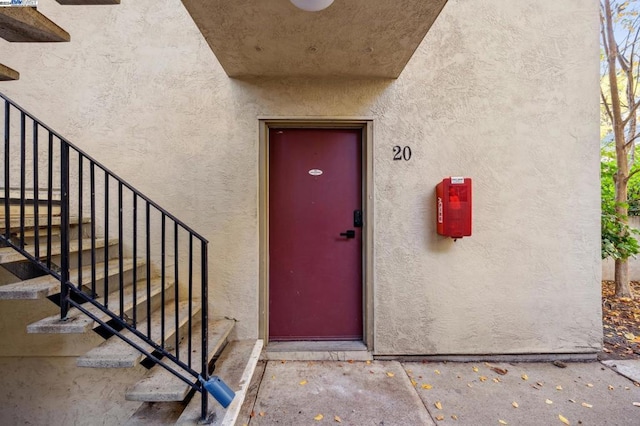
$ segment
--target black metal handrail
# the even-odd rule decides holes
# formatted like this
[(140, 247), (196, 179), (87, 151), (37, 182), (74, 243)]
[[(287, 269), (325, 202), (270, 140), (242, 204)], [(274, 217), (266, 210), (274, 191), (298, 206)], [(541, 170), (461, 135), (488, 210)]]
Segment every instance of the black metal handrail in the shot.
[[(2, 163), (4, 168), (4, 231), (0, 238), (4, 244), (13, 248), (61, 283), (60, 301), (61, 321), (66, 320), (72, 307), (89, 316), (109, 332), (116, 335), (200, 393), (202, 398), (202, 420), (207, 416), (207, 393), (200, 379), (208, 381), (208, 288), (207, 240), (173, 215), (0, 92), (4, 105), (4, 146)], [(154, 292), (159, 284), (160, 302), (159, 327), (152, 327), (152, 316)], [(201, 337), (201, 355), (199, 360), (192, 359), (192, 348), (197, 344), (193, 338), (198, 332)], [(193, 321), (196, 293), (200, 294), (200, 322)], [(117, 283), (115, 291), (110, 279), (110, 265), (117, 262)], [(125, 280), (125, 259), (128, 254), (132, 259), (131, 280)], [(90, 287), (83, 286), (83, 266), (90, 266)], [(185, 283), (187, 307), (181, 310), (181, 283)], [(11, 222), (11, 207), (19, 201), (18, 220)], [(89, 304), (108, 316), (107, 322), (94, 314)], [(173, 344), (168, 343), (167, 327), (174, 327)], [(117, 238), (117, 255), (109, 244), (111, 235)], [(33, 205), (33, 220), (28, 222), (27, 208)], [(77, 270), (77, 283), (70, 280), (72, 267)], [(187, 336), (182, 336), (179, 329), (186, 320)], [(73, 228), (76, 233), (75, 251), (71, 249)], [(186, 359), (180, 357), (180, 347), (188, 349)], [(104, 237), (103, 248), (97, 246), (100, 233)], [(98, 285), (98, 272), (103, 272), (102, 286)], [(157, 268), (161, 276), (154, 280), (152, 274)], [(33, 228), (33, 236), (25, 236), (25, 230)], [(130, 298), (125, 300), (125, 290), (131, 288)], [(61, 229), (58, 237), (55, 232), (57, 220)], [(141, 330), (138, 326), (145, 318), (146, 326)], [(39, 177), (46, 170), (46, 183)], [(103, 198), (96, 197), (99, 189), (103, 190)], [(117, 295), (117, 301), (110, 300), (110, 294)], [(167, 313), (165, 307), (174, 309), (173, 314)], [(135, 338), (129, 337), (123, 330), (128, 330)], [(199, 279), (201, 289), (194, 288)], [(60, 193), (55, 201), (54, 193)], [(42, 200), (43, 190), (47, 196)]]

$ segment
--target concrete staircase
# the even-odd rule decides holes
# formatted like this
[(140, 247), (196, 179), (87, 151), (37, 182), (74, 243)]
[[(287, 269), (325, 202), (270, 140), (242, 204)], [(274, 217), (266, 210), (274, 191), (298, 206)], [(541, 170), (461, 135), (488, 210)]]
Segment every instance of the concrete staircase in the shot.
[[(118, 240), (98, 238), (92, 242), (85, 226), (80, 236), (79, 225), (87, 220), (71, 219), (71, 243), (70, 281), (76, 284), (81, 282), (85, 292), (97, 292), (97, 302), (104, 303), (105, 295), (99, 292), (108, 291), (108, 300), (118, 306), (120, 300), (127, 320), (135, 319), (137, 330), (150, 330), (155, 342), (171, 349), (171, 353), (180, 359), (200, 359), (200, 300), (192, 300), (190, 309), (188, 300), (174, 301), (174, 281), (153, 276), (147, 279), (145, 262), (140, 259), (118, 258)], [(77, 358), (77, 366), (85, 368), (132, 368), (141, 364), (149, 369), (145, 378), (124, 391), (125, 400), (139, 401), (143, 404), (128, 422), (133, 425), (160, 424), (198, 424), (200, 417), (200, 396), (187, 384), (151, 360), (76, 308), (70, 308), (66, 322), (61, 320), (58, 314), (27, 325), (27, 333), (37, 334), (60, 333), (85, 333), (96, 332), (106, 339), (103, 343)], [(221, 319), (209, 323), (208, 332), (209, 352), (206, 359), (215, 370), (237, 393), (236, 399), (226, 411), (209, 396), (210, 418), (212, 424), (233, 424), (238, 413), (262, 348), (262, 341), (227, 341), (234, 326), (234, 320)], [(56, 278), (35, 268), (29, 268), (29, 262), (22, 254), (10, 247), (0, 247), (0, 267), (4, 269), (0, 283), (0, 300), (29, 300), (48, 299), (54, 302), (60, 301), (61, 284)], [(23, 215), (13, 213), (19, 210), (13, 202), (9, 224), (12, 241), (25, 241), (24, 250), (33, 255), (35, 251), (35, 220), (33, 203), (26, 203)], [(41, 258), (50, 249), (52, 268), (56, 269), (60, 262), (60, 222), (59, 209), (51, 217), (51, 243), (40, 237)], [(46, 235), (48, 213), (41, 204), (38, 208), (40, 235)], [(105, 323), (110, 324), (111, 317), (89, 303), (84, 303), (85, 308)], [(153, 348), (125, 328), (122, 333), (153, 354)], [(107, 260), (92, 267), (87, 257), (92, 247), (96, 249), (95, 258)], [(193, 347), (183, 344), (191, 326)], [(5, 221), (3, 213), (0, 218), (0, 234), (5, 235)], [(177, 306), (180, 315), (177, 321), (172, 320)], [(134, 287), (138, 289), (137, 299), (132, 297)], [(122, 296), (119, 289), (121, 280), (124, 284)], [(189, 377), (188, 373), (177, 367), (178, 371)], [(137, 282), (133, 282), (135, 268)], [(4, 206), (4, 200), (0, 199), (0, 206)]]
[[(146, 330), (153, 342), (168, 351), (169, 355), (181, 360), (201, 360), (201, 300), (182, 300), (186, 292), (179, 293), (180, 283), (157, 273), (144, 259), (125, 256), (119, 239), (93, 238), (90, 231), (91, 219), (71, 217), (69, 225), (69, 281), (100, 305), (105, 306), (137, 330)], [(106, 340), (77, 359), (77, 366), (84, 368), (134, 368), (140, 364), (149, 369), (146, 377), (123, 392), (126, 400), (142, 402), (140, 408), (129, 420), (129, 424), (199, 424), (201, 413), (201, 396), (193, 388), (119, 337), (113, 331), (130, 340), (154, 357), (162, 357), (152, 346), (89, 301), (78, 307), (72, 307), (63, 322), (57, 314), (26, 325), (26, 332), (32, 334), (66, 334), (97, 333)], [(24, 183), (22, 194), (12, 190), (6, 197), (10, 200), (9, 221), (5, 217), (5, 199), (0, 199), (0, 233), (4, 237), (10, 234), (10, 239), (22, 252), (0, 243), (0, 300), (36, 300), (47, 299), (59, 305), (62, 298), (60, 281), (54, 275), (60, 272), (63, 251), (59, 193), (56, 201), (47, 202), (47, 191), (40, 190), (35, 203), (28, 200), (21, 205), (18, 200), (25, 198)], [(224, 409), (208, 395), (209, 424), (234, 424), (262, 348), (261, 340), (228, 342), (234, 325), (232, 320), (208, 321), (208, 352), (205, 359), (214, 370), (237, 394), (229, 408)], [(10, 42), (68, 42), (70, 34), (38, 11), (36, 7), (0, 6), (0, 37)], [(55, 0), (61, 5), (117, 5), (121, 0)], [(0, 81), (18, 80), (19, 72), (0, 63)], [(177, 365), (174, 370), (186, 377), (191, 376)], [(119, 235), (120, 240), (131, 241), (130, 235)], [(40, 266), (26, 256), (40, 259)], [(82, 309), (95, 316), (95, 320), (83, 313)]]

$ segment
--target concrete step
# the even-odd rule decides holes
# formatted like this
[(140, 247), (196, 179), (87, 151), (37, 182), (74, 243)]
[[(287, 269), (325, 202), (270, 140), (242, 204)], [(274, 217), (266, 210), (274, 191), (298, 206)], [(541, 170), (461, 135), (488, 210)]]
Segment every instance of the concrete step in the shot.
[[(128, 389), (125, 394), (125, 399), (131, 401), (159, 402), (164, 401), (183, 401), (187, 396), (192, 388), (159, 365), (155, 365), (149, 372), (146, 377)], [(208, 330), (208, 337), (209, 347), (208, 362), (221, 351), (227, 342), (227, 338), (234, 325), (233, 320), (220, 320), (210, 323)], [(192, 348), (192, 362), (199, 370), (199, 360), (201, 356), (201, 327), (196, 326), (192, 336), (194, 344)], [(189, 353), (186, 339), (182, 339), (179, 351), (179, 359), (186, 360)], [(177, 372), (183, 372), (187, 377), (191, 376), (180, 368), (176, 367)]]
[[(77, 359), (77, 366), (82, 367), (105, 368), (129, 368), (134, 367), (140, 363), (145, 356), (118, 337), (112, 336), (100, 345)], [(153, 340), (160, 344), (161, 312), (157, 308), (151, 315), (150, 319), (138, 323), (137, 328), (145, 334), (150, 320)], [(181, 334), (188, 323), (188, 301), (179, 302), (179, 329)], [(175, 345), (175, 323), (172, 319), (165, 324), (165, 345)], [(129, 330), (123, 330), (122, 334), (126, 337), (140, 343), (143, 349), (153, 353), (153, 347), (143, 342)], [(165, 304), (165, 318), (173, 318), (175, 310), (175, 302), (171, 301)], [(200, 311), (199, 301), (195, 301), (192, 310), (194, 316), (199, 315)]]
[(56, 0), (59, 4), (64, 5), (109, 5), (120, 4), (120, 0)]
[(5, 81), (18, 80), (19, 78), (19, 73), (11, 68), (2, 64), (0, 64), (0, 81)]
[[(19, 219), (22, 213), (22, 209), (19, 199), (10, 199), (9, 214), (11, 219), (17, 218), (19, 222)], [(34, 217), (36, 210), (35, 206), (36, 204), (34, 200), (29, 199), (25, 200), (24, 213), (24, 217)], [(37, 204), (38, 208), (38, 216), (47, 217), (49, 208), (47, 200), (40, 200)], [(51, 210), (52, 216), (59, 216), (61, 213), (61, 208), (59, 200), (52, 203)], [(0, 199), (0, 221), (4, 221), (5, 215), (5, 210), (4, 199)]]
[[(87, 332), (100, 325), (100, 324), (89, 317), (76, 308), (71, 308), (68, 313), (67, 320), (61, 320), (59, 315), (54, 315), (40, 320), (27, 326), (27, 333), (34, 334), (79, 334)], [(129, 285), (124, 290), (123, 296), (124, 300), (123, 309), (126, 318), (131, 318), (133, 308), (137, 306), (140, 307), (146, 305), (147, 295), (146, 291), (142, 292), (138, 291), (136, 302), (134, 305), (133, 296), (133, 287)], [(107, 322), (111, 320), (111, 317), (90, 303), (86, 303), (82, 306), (102, 321)], [(120, 308), (119, 309), (120, 290), (109, 293), (109, 310), (119, 314)], [(162, 287), (160, 282), (152, 280), (151, 293), (151, 297), (152, 303), (161, 298)], [(104, 304), (104, 297), (99, 297), (96, 301), (100, 304)], [(169, 289), (173, 286), (166, 286), (165, 289)], [(143, 285), (140, 281), (139, 288)]]
[[(11, 233), (19, 232), (21, 224), (19, 218), (12, 218), (10, 220), (9, 226)], [(46, 230), (48, 223), (48, 218), (46, 215), (38, 214), (37, 226), (42, 230)], [(28, 230), (32, 230), (36, 225), (36, 218), (32, 216), (30, 217), (25, 217), (25, 234)], [(52, 216), (51, 224), (52, 228), (61, 226), (61, 216)], [(70, 225), (74, 226), (79, 224), (80, 222), (79, 218), (75, 217), (70, 217)], [(6, 224), (4, 220), (0, 220), (0, 234), (4, 234)], [(83, 218), (81, 223), (90, 223), (90, 218)], [(44, 236), (44, 233), (40, 234)]]
[[(54, 277), (50, 275), (46, 275), (6, 285), (0, 287), (0, 300), (29, 300), (42, 299), (60, 292), (60, 282)], [(92, 278), (92, 267), (89, 265), (82, 268), (82, 285), (90, 286)], [(119, 262), (117, 259), (109, 261), (108, 266), (108, 273), (110, 277), (119, 274)], [(104, 277), (104, 263), (100, 263), (96, 265), (96, 280), (102, 280)], [(79, 281), (79, 272), (77, 268), (70, 271), (70, 281), (77, 285)], [(124, 259), (123, 264), (124, 271), (128, 271), (133, 269), (133, 259)], [(143, 266), (139, 260), (138, 267)], [(102, 286), (97, 286), (97, 288), (102, 288)]]
[[(25, 222), (24, 232), (21, 233), (19, 222), (11, 223), (10, 236), (12, 241), (19, 244), (22, 236), (25, 245), (31, 245), (35, 244), (36, 236), (36, 230), (38, 238), (41, 242), (46, 240), (46, 236), (52, 236), (52, 241), (58, 241), (61, 234), (60, 222), (60, 218), (53, 216), (50, 234), (48, 234), (49, 230), (47, 225), (48, 221), (47, 217), (39, 216), (38, 225), (36, 229), (35, 218)], [(78, 239), (82, 232), (82, 238), (87, 238), (91, 236), (90, 222), (90, 218), (85, 218), (81, 221), (76, 218), (70, 218), (70, 223), (69, 236), (71, 240)], [(4, 229), (0, 229), (0, 235), (4, 236)], [(82, 228), (79, 226), (82, 222)], [(2, 223), (0, 220), (0, 227)]]
[(12, 42), (66, 42), (70, 41), (70, 35), (48, 18), (33, 7), (0, 7), (0, 36), (6, 40)]
[[(0, 248), (0, 264), (8, 263), (26, 260), (28, 259), (11, 247)], [(51, 247), (51, 255), (53, 256), (61, 254), (62, 250), (62, 244), (59, 242), (52, 242)], [(69, 244), (69, 249), (72, 254), (78, 252), (80, 245), (78, 240), (72, 240)], [(91, 249), (91, 239), (81, 239), (83, 251)], [(105, 239), (95, 239), (95, 246), (96, 249), (105, 247)], [(25, 251), (31, 255), (35, 255), (35, 246), (25, 246)], [(40, 244), (40, 256), (43, 257), (46, 255), (46, 244)], [(108, 246), (112, 246), (116, 245), (118, 241), (115, 239), (110, 239), (108, 242)]]
[[(221, 354), (220, 358), (216, 361), (214, 375), (219, 376), (236, 394), (230, 405), (225, 409), (210, 395), (208, 396), (209, 418), (213, 418), (215, 425), (233, 426), (235, 424), (259, 359), (263, 344), (263, 340), (243, 340), (230, 342)], [(196, 394), (191, 400), (175, 424), (182, 425), (199, 425), (201, 406), (200, 395)]]

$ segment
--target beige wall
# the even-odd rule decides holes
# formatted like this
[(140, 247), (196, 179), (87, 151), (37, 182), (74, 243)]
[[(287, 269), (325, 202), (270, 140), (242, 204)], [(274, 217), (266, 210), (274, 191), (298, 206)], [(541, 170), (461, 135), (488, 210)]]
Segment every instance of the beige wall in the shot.
[(127, 369), (110, 369), (80, 368), (76, 367), (74, 358), (31, 357), (29, 358), (5, 357), (0, 359), (0, 370), (2, 374), (0, 381), (0, 396), (3, 402), (0, 411), (0, 425), (41, 425), (54, 426), (85, 425), (120, 426), (126, 423), (128, 418), (141, 406), (142, 402), (126, 401), (124, 397), (125, 389), (144, 377), (147, 371), (143, 366)]
[[(41, 9), (72, 34), (70, 44), (10, 44), (0, 40), (3, 63), (22, 72), (20, 81), (0, 83), (1, 90), (210, 239), (211, 301), (215, 316), (236, 317), (238, 337), (258, 337), (258, 116), (368, 116), (374, 118), (374, 233), (375, 351), (379, 354), (448, 354), (592, 352), (599, 348), (601, 336), (600, 312), (598, 102), (598, 3), (594, 0), (511, 2), (502, 0), (450, 1), (398, 80), (326, 80), (284, 79), (235, 80), (227, 78), (179, 0), (137, 0), (110, 7), (61, 7), (52, 0), (41, 0)], [(454, 243), (435, 234), (434, 187), (439, 180), (454, 174), (474, 178), (474, 235)], [(414, 153), (410, 162), (392, 162), (393, 145), (410, 145)]]

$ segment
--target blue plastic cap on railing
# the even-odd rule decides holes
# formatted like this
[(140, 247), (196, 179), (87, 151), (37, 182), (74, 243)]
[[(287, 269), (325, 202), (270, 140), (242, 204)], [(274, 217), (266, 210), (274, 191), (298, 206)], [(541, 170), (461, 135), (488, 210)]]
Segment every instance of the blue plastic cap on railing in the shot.
[(206, 391), (210, 394), (225, 408), (227, 408), (233, 400), (235, 396), (235, 392), (221, 379), (217, 376), (211, 376), (206, 382), (200, 375), (198, 378), (201, 383)]

